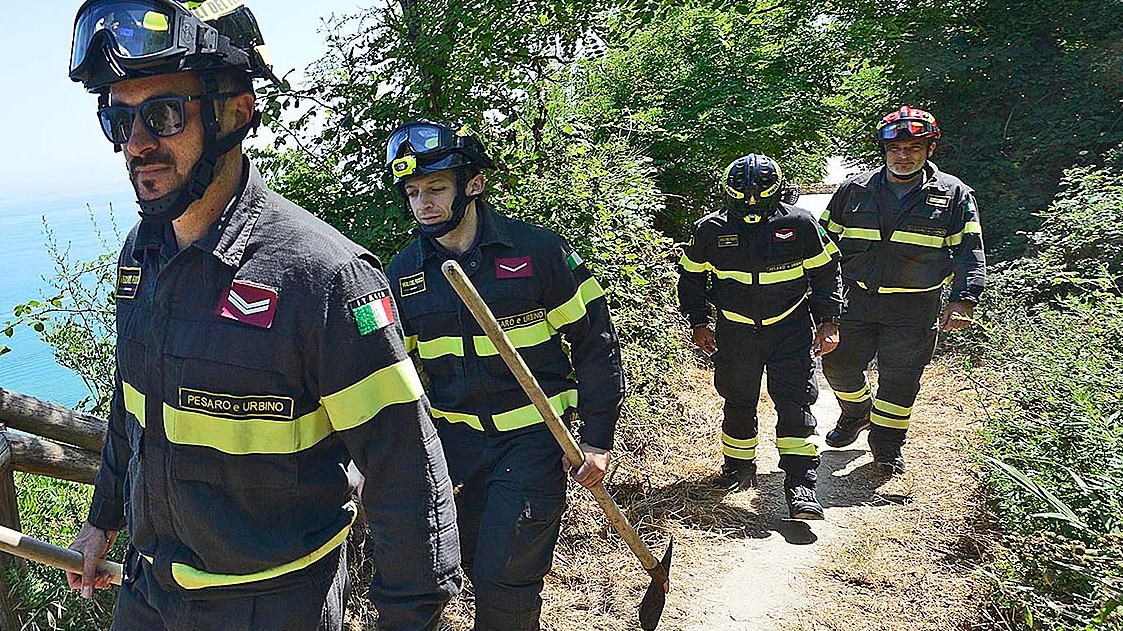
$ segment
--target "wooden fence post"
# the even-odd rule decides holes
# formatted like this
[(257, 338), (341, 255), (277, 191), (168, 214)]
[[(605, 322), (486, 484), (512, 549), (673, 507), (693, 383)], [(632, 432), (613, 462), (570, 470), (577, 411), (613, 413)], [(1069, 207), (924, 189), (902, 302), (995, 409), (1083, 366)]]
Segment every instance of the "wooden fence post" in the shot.
[[(0, 525), (21, 531), (16, 493), (11, 465), (11, 452), (5, 432), (0, 432)], [(0, 631), (20, 631), (21, 626), (13, 608), (14, 603), (11, 598), (8, 577), (9, 568), (16, 567), (22, 572), (26, 566), (25, 562), (7, 554), (0, 554)]]

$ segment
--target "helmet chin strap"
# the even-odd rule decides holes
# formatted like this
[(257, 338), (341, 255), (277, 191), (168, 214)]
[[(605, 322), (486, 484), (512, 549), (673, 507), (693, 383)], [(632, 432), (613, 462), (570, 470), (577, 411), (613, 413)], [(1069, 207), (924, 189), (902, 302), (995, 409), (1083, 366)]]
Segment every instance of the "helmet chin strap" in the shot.
[(214, 180), (216, 167), (219, 159), (240, 144), (259, 123), (261, 115), (257, 111), (249, 122), (221, 139), (217, 138), (219, 127), (213, 99), (210, 95), (218, 91), (214, 75), (210, 73), (200, 73), (200, 80), (203, 85), (203, 97), (201, 101), (201, 115), (204, 126), (204, 148), (200, 157), (193, 166), (187, 184), (157, 199), (149, 201), (137, 200), (140, 210), (141, 221), (153, 224), (166, 224), (182, 216), (190, 205), (201, 198)]
[(468, 205), (479, 198), (480, 194), (467, 195), (466, 190), (468, 179), (465, 169), (456, 169), (455, 174), (456, 180), (457, 194), (452, 203), (452, 214), (448, 220), (435, 224), (428, 225), (418, 223), (417, 230), (422, 236), (432, 239), (436, 239), (446, 235), (460, 225), (465, 215)]

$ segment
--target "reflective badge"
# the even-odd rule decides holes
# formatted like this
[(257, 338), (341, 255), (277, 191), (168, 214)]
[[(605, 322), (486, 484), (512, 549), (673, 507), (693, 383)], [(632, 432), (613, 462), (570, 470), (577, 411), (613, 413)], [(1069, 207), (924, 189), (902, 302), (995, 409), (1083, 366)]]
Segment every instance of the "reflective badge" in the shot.
[(119, 299), (133, 299), (136, 295), (140, 284), (142, 268), (138, 267), (119, 266), (115, 293), (115, 297)]
[(926, 204), (932, 206), (939, 208), (949, 208), (952, 199), (948, 196), (929, 194), (926, 199)]
[(294, 419), (294, 400), (289, 397), (262, 395), (239, 396), (215, 393), (185, 388), (179, 388), (179, 409), (201, 412), (210, 415), (238, 419), (253, 418)]
[(924, 226), (908, 225), (905, 230), (912, 233), (943, 237), (947, 235), (947, 230), (943, 228)]
[(538, 309), (525, 313), (496, 319), (501, 328), (505, 330), (509, 330), (542, 322), (546, 320), (546, 313), (544, 309)]
[(364, 336), (385, 327), (394, 322), (392, 300), (388, 290), (380, 290), (364, 298), (353, 301), (348, 305), (352, 310), (360, 336)]
[(274, 289), (242, 281), (235, 280), (224, 292), (215, 311), (216, 315), (239, 322), (260, 328), (270, 329), (276, 311), (278, 295)]
[(719, 248), (732, 247), (737, 247), (739, 243), (739, 235), (734, 234), (732, 235), (719, 235), (717, 238), (717, 245)]
[(498, 258), (495, 261), (495, 271), (497, 279), (532, 278), (533, 270), (532, 260), (530, 256), (518, 256), (520, 257)]
[(402, 297), (411, 296), (426, 291), (426, 285), (423, 271), (413, 275), (400, 278), (399, 281), (400, 293)]
[(797, 237), (795, 230), (790, 228), (786, 228), (773, 231), (773, 242), (777, 242), (781, 243), (788, 242), (795, 242)]

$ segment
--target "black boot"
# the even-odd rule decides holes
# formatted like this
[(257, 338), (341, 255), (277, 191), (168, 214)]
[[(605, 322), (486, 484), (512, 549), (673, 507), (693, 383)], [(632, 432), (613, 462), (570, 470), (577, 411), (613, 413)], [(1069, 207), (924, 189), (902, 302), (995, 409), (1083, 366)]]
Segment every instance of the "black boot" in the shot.
[(903, 474), (906, 470), (905, 463), (901, 451), (901, 445), (897, 444), (889, 444), (885, 443), (871, 442), (870, 447), (875, 463), (881, 470), (886, 475), (890, 476), (898, 474)]
[(841, 416), (838, 421), (835, 428), (831, 430), (826, 434), (825, 441), (827, 445), (837, 448), (845, 447), (851, 444), (857, 439), (860, 432), (866, 429), (870, 426), (870, 421), (868, 416), (860, 418), (854, 417)]
[(794, 479), (790, 476), (785, 479), (785, 496), (790, 518), (804, 520), (824, 520), (824, 511), (815, 494), (813, 481), (806, 479)]
[(727, 458), (718, 476), (714, 479), (713, 484), (718, 487), (733, 492), (756, 487), (756, 464), (754, 460), (742, 461), (731, 461)]

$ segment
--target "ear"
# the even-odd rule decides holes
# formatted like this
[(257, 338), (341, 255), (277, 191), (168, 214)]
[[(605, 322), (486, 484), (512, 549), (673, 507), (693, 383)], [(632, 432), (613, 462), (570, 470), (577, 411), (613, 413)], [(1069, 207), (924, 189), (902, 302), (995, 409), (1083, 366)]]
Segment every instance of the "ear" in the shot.
[(482, 171), (468, 181), (465, 187), (466, 193), (469, 195), (479, 195), (483, 193), (486, 185), (486, 179), (485, 175)]
[(247, 124), (253, 117), (255, 105), (255, 98), (252, 92), (243, 92), (227, 99), (225, 110), (233, 117), (233, 123), (231, 130), (240, 128)]
[(928, 147), (927, 157), (931, 157), (935, 152), (937, 144), (937, 141), (933, 140), (929, 142)]

